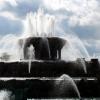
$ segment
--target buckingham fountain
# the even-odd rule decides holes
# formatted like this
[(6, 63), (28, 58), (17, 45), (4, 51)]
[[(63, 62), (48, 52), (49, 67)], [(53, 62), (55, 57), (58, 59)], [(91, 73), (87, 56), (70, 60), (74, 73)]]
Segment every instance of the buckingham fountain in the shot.
[[(91, 61), (86, 61), (85, 58), (77, 58), (76, 60), (72, 61), (67, 61), (64, 59), (62, 59), (62, 56), (63, 48), (67, 47), (68, 49), (69, 42), (66, 38), (60, 37), (55, 35), (55, 30), (54, 19), (55, 18), (48, 15), (44, 15), (43, 11), (41, 10), (42, 11), (39, 10), (38, 12), (34, 14), (32, 13), (28, 14), (26, 18), (26, 22), (25, 23), (29, 26), (24, 27), (29, 31), (27, 31), (28, 35), (27, 37), (27, 34), (19, 39), (18, 40), (19, 50), (20, 58), (19, 56), (20, 61), (8, 62), (0, 62), (0, 92), (0, 99), (4, 100), (5, 97), (8, 100), (13, 100), (42, 99), (57, 99), (64, 98), (62, 99), (70, 98), (74, 98), (72, 99), (79, 98), (77, 99), (87, 98), (91, 98), (91, 97), (95, 98), (100, 97), (100, 83), (99, 85), (100, 79), (100, 65), (98, 59), (91, 59)], [(98, 90), (98, 93), (94, 92)], [(4, 94), (4, 99), (3, 97)]]

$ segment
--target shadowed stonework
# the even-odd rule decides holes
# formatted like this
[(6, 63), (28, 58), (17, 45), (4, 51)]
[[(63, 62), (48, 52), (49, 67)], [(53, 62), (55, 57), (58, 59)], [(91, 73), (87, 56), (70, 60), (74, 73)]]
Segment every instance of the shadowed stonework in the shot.
[(33, 50), (35, 57), (35, 59), (46, 60), (54, 60), (61, 59), (61, 50), (65, 44), (67, 42), (63, 39), (58, 37), (29, 37), (31, 38), (27, 38), (25, 41), (24, 50), (24, 58), (27, 59), (28, 59), (27, 52), (28, 47), (31, 45), (34, 47), (34, 52)]

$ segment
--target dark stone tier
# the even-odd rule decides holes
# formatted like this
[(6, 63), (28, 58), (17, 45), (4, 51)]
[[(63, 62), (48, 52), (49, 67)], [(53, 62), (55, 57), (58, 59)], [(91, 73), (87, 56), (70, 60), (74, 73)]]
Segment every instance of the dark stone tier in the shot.
[[(14, 100), (24, 100), (36, 98), (40, 99), (40, 98), (44, 99), (43, 98), (47, 99), (50, 98), (48, 99), (60, 98), (64, 99), (65, 98), (74, 98), (74, 99), (75, 100), (75, 98), (79, 98), (78, 97), (76, 91), (72, 88), (70, 88), (70, 85), (66, 84), (64, 85), (62, 80), (62, 82), (59, 86), (60, 88), (60, 85), (63, 89), (64, 90), (57, 89), (57, 86), (55, 86), (55, 80), (46, 80), (32, 79), (28, 80), (28, 79), (26, 80), (14, 80), (2, 81), (1, 79), (0, 84), (0, 90), (8, 90), (12, 92), (12, 94), (14, 94), (16, 99)], [(79, 90), (81, 97), (82, 98), (99, 98), (100, 96), (100, 81), (96, 80), (89, 80), (85, 79), (81, 79), (79, 80), (75, 80), (75, 82)], [(63, 82), (66, 83), (66, 81)]]
[[(28, 61), (26, 62), (1, 62), (0, 65), (0, 90), (8, 90), (12, 92), (15, 96), (15, 100), (24, 100), (36, 98), (40, 99), (41, 98), (46, 98), (44, 99), (50, 98), (48, 99), (57, 98), (78, 98), (78, 97), (74, 87), (73, 89), (73, 83), (71, 84), (69, 84), (70, 81), (65, 77), (64, 79), (56, 81), (55, 79), (60, 77), (61, 75), (65, 74), (70, 76), (74, 80), (82, 98), (100, 98), (100, 65), (98, 60), (96, 59), (91, 59), (91, 61), (85, 61), (86, 69), (87, 69), (87, 73), (85, 73), (82, 66), (83, 66), (79, 58), (77, 61), (67, 62), (59, 60), (53, 61), (47, 61), (49, 60), (41, 61), (35, 61), (31, 62), (31, 69), (29, 74), (28, 68), (29, 66), (28, 67), (29, 62)], [(2, 79), (4, 77), (8, 78), (9, 80), (6, 81)], [(9, 77), (13, 77), (13, 79), (9, 79)], [(48, 78), (50, 80), (45, 80), (45, 78)], [(43, 79), (41, 80), (42, 77), (46, 77)], [(19, 79), (16, 79), (16, 77), (19, 77)], [(20, 78), (25, 78), (21, 80)], [(36, 78), (39, 77), (41, 78)], [(57, 82), (59, 83), (56, 83)]]
[[(97, 59), (93, 59), (90, 61), (84, 61), (84, 62), (86, 66), (82, 66), (84, 65), (79, 61), (81, 60), (67, 62), (65, 61), (58, 60), (54, 61), (50, 60), (52, 61), (44, 60), (46, 61), (32, 61), (31, 63), (30, 74), (29, 71), (29, 63), (28, 61), (24, 62), (23, 61), (21, 62), (0, 62), (0, 77), (58, 77), (62, 75), (63, 74), (67, 74), (72, 77), (95, 77), (99, 78), (100, 76), (100, 65)], [(85, 73), (84, 68), (85, 67), (86, 67), (87, 73)]]
[[(16, 100), (25, 100), (37, 98), (39, 99), (42, 98), (48, 99), (52, 99), (57, 98), (55, 99), (62, 98), (81, 98), (79, 97), (86, 98), (100, 98), (100, 64), (98, 60), (99, 59), (91, 59), (91, 61), (86, 61), (86, 60), (82, 58), (80, 60), (80, 58), (75, 61), (69, 61), (69, 62), (61, 60), (61, 51), (63, 47), (67, 41), (61, 38), (57, 37), (30, 37), (25, 39), (20, 39), (19, 42), (20, 46), (22, 46), (24, 58), (19, 61), (13, 62), (0, 62), (0, 92), (1, 94), (3, 89), (5, 91), (12, 96), (8, 97), (14, 98), (14, 95)], [(36, 60), (30, 59), (29, 53), (33, 53), (34, 53), (35, 59)], [(30, 52), (29, 51), (29, 50), (32, 44), (32, 51)], [(7, 80), (1, 79), (5, 77), (9, 80)], [(13, 77), (13, 79), (9, 79), (9, 77)], [(14, 100), (14, 99), (9, 99), (10, 100)]]

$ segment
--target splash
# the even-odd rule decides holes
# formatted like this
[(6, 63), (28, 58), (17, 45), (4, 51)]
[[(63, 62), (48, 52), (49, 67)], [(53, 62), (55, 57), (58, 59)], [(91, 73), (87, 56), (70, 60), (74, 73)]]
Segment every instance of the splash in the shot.
[[(81, 98), (80, 93), (75, 83), (71, 77), (65, 74), (62, 75), (62, 76), (55, 81), (55, 91), (57, 94), (58, 95), (62, 95), (63, 94), (64, 96), (63, 92), (64, 93), (66, 94), (64, 95), (70, 96), (70, 93), (71, 91), (76, 93), (79, 99)], [(58, 92), (59, 90), (59, 94)], [(67, 92), (65, 92), (65, 91), (66, 91)]]
[(15, 100), (15, 96), (11, 94), (13, 93), (12, 92), (7, 90), (1, 90), (0, 93), (0, 100)]

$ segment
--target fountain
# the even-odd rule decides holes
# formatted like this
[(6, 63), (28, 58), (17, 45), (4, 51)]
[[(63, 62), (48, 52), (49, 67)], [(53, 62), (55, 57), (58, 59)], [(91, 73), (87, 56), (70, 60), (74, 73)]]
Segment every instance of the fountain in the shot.
[[(34, 49), (34, 51), (35, 59), (40, 60), (54, 60), (61, 59), (61, 50), (65, 44), (66, 40), (62, 39), (64, 38), (57, 37), (55, 36), (54, 31), (54, 26), (55, 22), (54, 17), (49, 15), (45, 15), (42, 9), (39, 9), (37, 13), (33, 14), (32, 12), (27, 15), (25, 22), (25, 33), (29, 33), (22, 36), (26, 38), (18, 40), (22, 42), (22, 44), (20, 45), (25, 45), (23, 46), (25, 47), (21, 46), (22, 48), (24, 50), (22, 55), (25, 56), (22, 58), (27, 59), (28, 59), (27, 54), (27, 50), (30, 45), (33, 45)], [(25, 41), (25, 42), (22, 41), (26, 40)]]
[[(43, 9), (39, 9), (36, 14), (35, 12), (34, 15), (31, 11), (26, 17), (26, 19), (24, 23), (25, 25), (25, 31), (23, 35), (24, 38), (23, 38), (18, 41), (22, 41), (21, 48), (22, 46), (22, 51), (23, 51), (21, 55), (23, 55), (23, 60), (29, 60), (28, 53), (28, 49), (30, 46), (31, 44), (34, 48), (34, 51), (31, 52), (34, 52), (34, 59), (33, 59), (30, 61), (36, 60), (41, 61), (39, 60), (46, 61), (54, 61), (56, 60), (61, 61), (62, 59), (67, 62), (68, 58), (72, 60), (73, 58), (82, 57), (82, 53), (83, 53), (88, 57), (89, 57), (88, 53), (84, 47), (85, 46), (82, 46), (82, 51), (78, 50), (80, 49), (80, 45), (83, 45), (80, 41), (77, 37), (74, 37), (74, 39), (75, 41), (72, 40), (73, 38), (68, 36), (65, 37), (67, 38), (60, 37), (55, 34), (55, 17), (53, 16), (48, 15), (44, 14)], [(80, 67), (82, 67), (85, 73), (87, 72), (86, 69), (85, 61), (82, 58), (80, 61)], [(78, 44), (79, 49), (76, 47), (75, 46), (76, 44), (75, 43), (78, 39), (79, 46)], [(72, 53), (74, 54), (71, 54)]]
[[(83, 75), (83, 73), (86, 73), (86, 68), (85, 61), (83, 60), (79, 61), (79, 63), (73, 63), (73, 60), (74, 62), (76, 58), (83, 58), (82, 54), (86, 56), (87, 57), (89, 56), (88, 53), (82, 43), (80, 39), (79, 39), (75, 36), (69, 35), (71, 36), (67, 35), (62, 36), (58, 35), (60, 31), (63, 34), (66, 34), (62, 31), (57, 30), (56, 24), (57, 24), (55, 17), (55, 16), (47, 14), (44, 13), (43, 9), (39, 9), (37, 12), (33, 13), (31, 12), (27, 14), (26, 19), (23, 21), (24, 27), (23, 35), (22, 33), (20, 36), (8, 35), (1, 39), (0, 43), (0, 47), (3, 49), (0, 49), (0, 54), (3, 51), (8, 52), (6, 53), (10, 55), (10, 59), (8, 59), (7, 64), (5, 62), (4, 64), (5, 68), (3, 67), (5, 69), (9, 67), (9, 69), (7, 73), (11, 73), (7, 76), (12, 76), (12, 74), (15, 74), (15, 76), (20, 76), (18, 77), (25, 76), (34, 76), (55, 76), (57, 75), (58, 76), (64, 73), (71, 75), (71, 76)], [(11, 65), (13, 61), (15, 65), (10, 66), (9, 64), (11, 63)], [(14, 67), (18, 68), (18, 74)], [(51, 71), (49, 74), (48, 71)], [(38, 71), (41, 70), (42, 72)], [(28, 71), (26, 70), (27, 68), (28, 70)], [(1, 74), (4, 72), (0, 71), (2, 72)], [(58, 33), (56, 32), (59, 31)], [(1, 45), (4, 44), (3, 46)], [(2, 59), (2, 54), (1, 57)], [(28, 64), (28, 69), (27, 67)], [(24, 74), (21, 73), (23, 72)], [(73, 70), (74, 68), (74, 72)]]
[[(45, 92), (48, 98), (51, 95), (55, 97), (66, 97), (70, 95), (72, 96), (70, 97), (76, 97), (80, 99), (81, 99), (80, 92), (78, 89), (77, 85), (79, 85), (78, 82), (80, 83), (81, 77), (91, 77), (91, 75), (98, 78), (99, 80), (99, 75), (94, 75), (96, 74), (96, 72), (99, 74), (100, 70), (98, 61), (93, 59), (89, 62), (85, 60), (83, 55), (85, 55), (85, 57), (89, 57), (89, 55), (86, 49), (80, 39), (76, 36), (69, 35), (65, 35), (60, 37), (57, 32), (55, 24), (56, 20), (54, 16), (48, 14), (44, 14), (43, 10), (40, 9), (35, 13), (30, 12), (28, 15), (27, 13), (26, 20), (22, 22), (24, 23), (25, 27), (23, 34), (20, 36), (16, 36), (10, 35), (3, 38), (0, 43), (0, 47), (4, 44), (1, 51), (5, 51), (7, 50), (7, 53), (12, 54), (11, 56), (11, 60), (6, 61), (4, 62), (0, 62), (1, 67), (0, 68), (0, 76), (5, 77), (22, 77), (19, 80), (23, 81), (25, 86), (23, 92), (30, 96), (29, 91), (33, 92), (31, 94), (31, 96), (38, 96), (38, 91), (40, 97), (43, 96), (44, 98), (45, 94), (44, 95)], [(21, 82), (17, 79), (15, 79), (14, 82), (18, 81), (21, 86), (23, 85), (23, 82)], [(76, 81), (74, 77), (80, 77), (80, 80)], [(11, 81), (11, 86), (15, 84)], [(9, 82), (5, 82), (5, 84), (9, 84)], [(42, 95), (41, 91), (45, 91), (44, 92)], [(88, 78), (85, 78), (87, 81), (88, 83)], [(10, 50), (8, 49), (7, 48), (7, 47), (11, 49)], [(25, 78), (21, 79), (23, 76)], [(27, 89), (27, 85), (28, 87), (30, 89)], [(95, 72), (92, 70), (95, 69)], [(33, 93), (35, 93), (35, 95), (32, 94)], [(16, 85), (14, 88), (19, 84)], [(96, 66), (96, 68), (93, 67)], [(46, 85), (47, 89), (45, 87)], [(80, 59), (75, 59), (78, 58)], [(26, 84), (28, 83), (29, 85)], [(50, 95), (48, 94), (51, 93)]]

